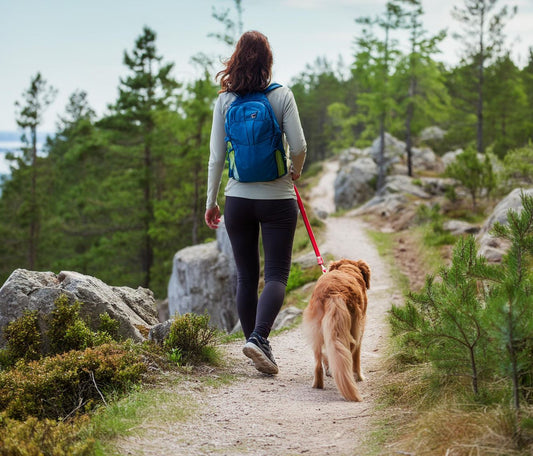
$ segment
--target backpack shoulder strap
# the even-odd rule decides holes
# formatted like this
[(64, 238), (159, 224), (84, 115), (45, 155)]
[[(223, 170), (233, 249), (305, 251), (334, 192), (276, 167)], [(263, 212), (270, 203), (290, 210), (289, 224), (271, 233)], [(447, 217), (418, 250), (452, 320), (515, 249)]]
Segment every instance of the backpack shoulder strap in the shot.
[(269, 93), (271, 91), (276, 89), (280, 87), (282, 87), (282, 85), (274, 82), (275, 83), (271, 83), (263, 92), (265, 94)]

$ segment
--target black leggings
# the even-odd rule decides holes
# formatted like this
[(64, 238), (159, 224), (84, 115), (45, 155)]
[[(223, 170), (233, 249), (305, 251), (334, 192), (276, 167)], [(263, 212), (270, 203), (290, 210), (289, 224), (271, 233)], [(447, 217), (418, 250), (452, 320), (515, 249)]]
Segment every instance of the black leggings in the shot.
[[(237, 291), (236, 296), (238, 313), (246, 340), (254, 330), (263, 337), (267, 338), (285, 297), (285, 290), (290, 270), (293, 239), (298, 215), (297, 201), (292, 199), (274, 200), (258, 200), (235, 197), (226, 197), (224, 213), (225, 224), (231, 243), (237, 267)], [(261, 227), (264, 255), (264, 274), (265, 286), (258, 299), (258, 287), (260, 270), (259, 233)]]

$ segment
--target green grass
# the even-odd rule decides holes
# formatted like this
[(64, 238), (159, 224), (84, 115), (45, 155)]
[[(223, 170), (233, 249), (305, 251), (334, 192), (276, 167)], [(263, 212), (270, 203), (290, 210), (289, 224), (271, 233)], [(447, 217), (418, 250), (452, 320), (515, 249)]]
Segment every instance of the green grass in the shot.
[(120, 437), (136, 434), (141, 436), (150, 425), (167, 421), (175, 423), (186, 420), (197, 411), (198, 405), (191, 396), (179, 394), (171, 390), (148, 387), (143, 387), (123, 398), (101, 409), (92, 417), (88, 431), (87, 438), (94, 438), (97, 442), (97, 448), (96, 455), (100, 456), (114, 455), (118, 454), (113, 446), (113, 440)]
[(308, 283), (316, 281), (322, 274), (322, 272), (319, 266), (303, 269), (297, 264), (293, 264), (291, 267), (290, 273), (287, 284), (286, 291), (288, 293)]
[(191, 395), (179, 391), (179, 383), (188, 380), (194, 381), (195, 388), (217, 388), (230, 384), (235, 380), (235, 376), (224, 372), (214, 375), (186, 374), (187, 369), (183, 369), (184, 373), (172, 373), (173, 378), (162, 379), (162, 386), (142, 386), (125, 397), (99, 409), (92, 417), (86, 432), (86, 439), (92, 438), (96, 440), (96, 456), (118, 455), (113, 443), (118, 438), (132, 435), (141, 436), (151, 428), (165, 424), (176, 426), (194, 416), (198, 411), (199, 405)]
[(390, 266), (390, 271), (394, 281), (404, 294), (409, 290), (409, 280), (407, 276), (405, 276), (395, 264), (395, 259), (393, 253), (396, 240), (398, 236), (396, 233), (385, 233), (373, 230), (366, 230), (366, 233), (375, 245), (381, 258)]

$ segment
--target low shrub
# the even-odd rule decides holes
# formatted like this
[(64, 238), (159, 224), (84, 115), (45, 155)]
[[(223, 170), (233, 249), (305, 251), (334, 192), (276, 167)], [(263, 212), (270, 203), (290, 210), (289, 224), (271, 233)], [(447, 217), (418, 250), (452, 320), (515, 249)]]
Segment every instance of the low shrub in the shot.
[(0, 455), (7, 456), (34, 456), (42, 455), (67, 456), (88, 456), (94, 454), (95, 439), (84, 439), (80, 438), (81, 429), (87, 420), (87, 416), (80, 419), (63, 422), (49, 419), (39, 420), (35, 417), (31, 417), (24, 421), (20, 421), (7, 418), (4, 414), (0, 414)]
[(134, 349), (126, 344), (106, 344), (98, 347), (90, 348), (83, 351), (72, 351), (26, 363), (19, 361), (10, 371), (0, 372), (0, 411), (4, 411), (6, 417), (20, 420), (24, 420), (30, 416), (41, 418), (62, 418), (90, 410), (105, 400), (106, 395), (125, 392), (134, 384), (140, 380), (142, 375), (147, 369), (140, 356)]
[(87, 348), (119, 340), (118, 332), (119, 322), (111, 317), (106, 313), (100, 315), (100, 324), (97, 331), (91, 330), (86, 322), (82, 320), (79, 314), (82, 304), (78, 301), (71, 304), (66, 295), (62, 294), (55, 300), (55, 307), (50, 316), (49, 330), (47, 334), (50, 341), (50, 349), (52, 353), (56, 354), (65, 352), (71, 350), (83, 350)]
[(209, 316), (207, 313), (203, 315), (197, 315), (193, 313), (186, 313), (175, 318), (171, 326), (170, 331), (163, 344), (165, 349), (173, 361), (180, 364), (185, 364), (199, 362), (215, 362), (217, 358), (215, 346), (219, 332), (214, 328), (209, 326)]
[(106, 312), (99, 315), (100, 324), (97, 332), (108, 334), (113, 340), (120, 341), (119, 328), (120, 324), (118, 320), (114, 319)]
[(31, 360), (39, 359), (41, 355), (42, 339), (38, 324), (38, 311), (26, 311), (23, 316), (9, 323), (4, 330), (4, 336), (7, 342), (6, 348), (3, 352), (1, 359), (0, 364), (6, 367), (13, 365), (18, 359)]

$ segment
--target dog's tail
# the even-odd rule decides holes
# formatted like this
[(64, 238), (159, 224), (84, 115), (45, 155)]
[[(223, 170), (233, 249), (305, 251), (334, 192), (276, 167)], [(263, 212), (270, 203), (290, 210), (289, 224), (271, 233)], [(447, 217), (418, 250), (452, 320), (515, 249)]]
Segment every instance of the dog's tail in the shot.
[(350, 331), (351, 323), (351, 316), (343, 300), (340, 296), (332, 296), (328, 300), (325, 313), (322, 324), (325, 348), (329, 367), (338, 389), (344, 398), (351, 401), (363, 401), (357, 389), (353, 371), (353, 361), (351, 348), (356, 342), (352, 336)]

